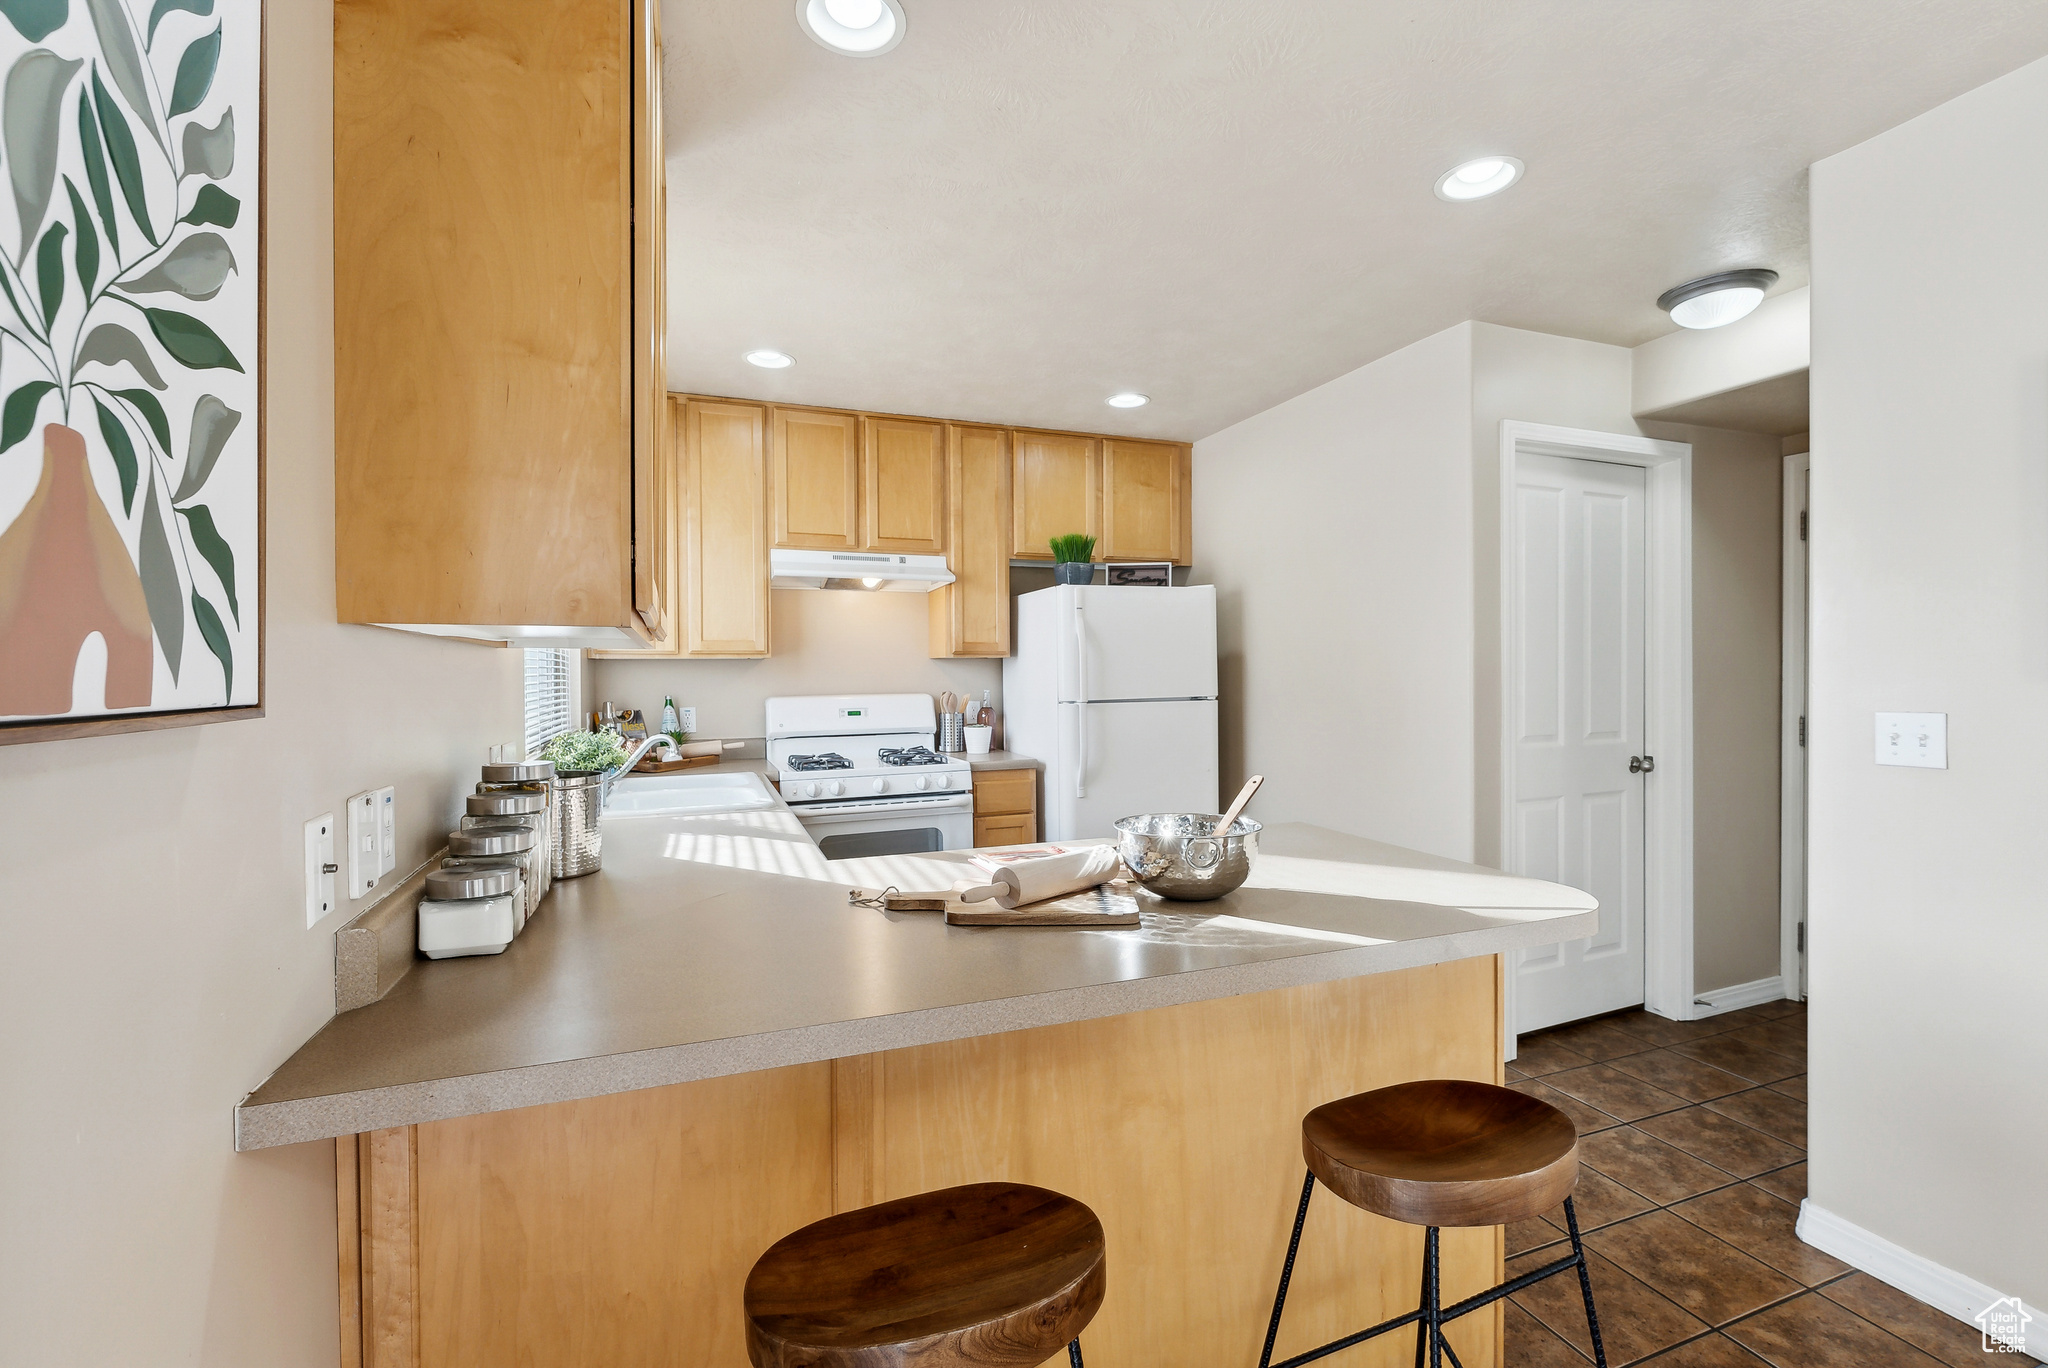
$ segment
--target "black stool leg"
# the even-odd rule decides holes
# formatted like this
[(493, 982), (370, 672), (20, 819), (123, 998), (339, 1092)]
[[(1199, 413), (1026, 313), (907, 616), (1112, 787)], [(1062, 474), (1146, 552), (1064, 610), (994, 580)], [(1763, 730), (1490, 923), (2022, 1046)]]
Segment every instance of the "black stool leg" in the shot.
[(1578, 1259), (1577, 1271), (1587, 1315), (1589, 1330), (1597, 1368), (1608, 1368), (1596, 1312), (1588, 1265), (1581, 1240), (1572, 1199), (1566, 1196), (1563, 1205), (1573, 1250)]
[[(1297, 1254), (1314, 1185), (1313, 1171), (1306, 1174), (1274, 1305), (1258, 1368), (1268, 1368), (1275, 1344), (1292, 1270)], [(1075, 1361), (1075, 1368), (1079, 1368), (1078, 1356)]]
[(1429, 1337), (1430, 1368), (1441, 1368), (1443, 1340), (1441, 1326), (1439, 1242), (1439, 1231), (1436, 1226), (1426, 1227), (1424, 1319), (1422, 1323)]
[(1078, 1338), (1070, 1341), (1069, 1350), (1071, 1368), (1083, 1368), (1082, 1352), (1079, 1345)]
[[(1414, 1368), (1423, 1368), (1426, 1349), (1430, 1339), (1429, 1328), (1426, 1320), (1418, 1320), (1415, 1349)], [(1420, 1288), (1418, 1295), (1418, 1307), (1427, 1307), (1429, 1302), (1430, 1272), (1427, 1241)]]

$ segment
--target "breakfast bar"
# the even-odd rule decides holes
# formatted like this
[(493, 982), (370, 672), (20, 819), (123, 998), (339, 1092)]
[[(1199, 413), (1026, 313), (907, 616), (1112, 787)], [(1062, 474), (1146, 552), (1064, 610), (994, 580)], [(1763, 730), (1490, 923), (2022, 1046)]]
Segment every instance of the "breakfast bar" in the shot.
[[(556, 884), (541, 915), (503, 955), (419, 964), (375, 1003), (339, 1014), (236, 1109), (238, 1149), (333, 1138), (338, 1152), (343, 1314), (377, 1365), (559, 1362), (744, 1364), (739, 1289), (750, 1263), (781, 1235), (828, 1214), (951, 1184), (997, 1179), (1040, 1184), (1087, 1202), (1107, 1230), (1112, 1293), (1088, 1333), (1090, 1358), (1105, 1364), (1181, 1363), (1256, 1355), (1301, 1178), (1299, 1118), (1319, 1102), (1414, 1077), (1501, 1081), (1501, 953), (1588, 935), (1596, 916), (1587, 894), (1300, 824), (1268, 828), (1247, 886), (1213, 903), (1169, 903), (1143, 893), (1139, 928), (984, 928), (850, 904), (850, 889), (945, 887), (971, 869), (968, 852), (829, 862), (764, 781), (759, 802), (735, 811), (634, 814), (629, 793), (606, 818), (603, 870)], [(1306, 1347), (1411, 1303), (1420, 1232), (1333, 1204), (1313, 1212), (1280, 1349)], [(1499, 1277), (1499, 1230), (1445, 1232), (1445, 1288), (1480, 1287)], [(1451, 1332), (1464, 1364), (1497, 1365), (1499, 1315), (1489, 1310)]]

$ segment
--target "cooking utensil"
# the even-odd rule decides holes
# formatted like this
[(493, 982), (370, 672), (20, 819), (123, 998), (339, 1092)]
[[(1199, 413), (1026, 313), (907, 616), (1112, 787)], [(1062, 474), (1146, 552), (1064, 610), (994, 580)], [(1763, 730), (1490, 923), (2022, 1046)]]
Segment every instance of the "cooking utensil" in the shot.
[(1253, 775), (1246, 781), (1233, 802), (1217, 822), (1216, 831), (1227, 833), (1242, 813), (1245, 807), (1264, 781), (1262, 775)]
[(1262, 824), (1239, 816), (1230, 828), (1222, 828), (1218, 817), (1206, 814), (1166, 813), (1131, 815), (1116, 821), (1119, 854), (1142, 886), (1164, 898), (1191, 901), (1211, 900), (1232, 892), (1248, 878)]
[(993, 899), (1008, 910), (1092, 889), (1117, 877), (1121, 870), (1116, 849), (1100, 845), (1064, 854), (1017, 862), (994, 871), (987, 886), (970, 886), (959, 891), (960, 900), (971, 903)]

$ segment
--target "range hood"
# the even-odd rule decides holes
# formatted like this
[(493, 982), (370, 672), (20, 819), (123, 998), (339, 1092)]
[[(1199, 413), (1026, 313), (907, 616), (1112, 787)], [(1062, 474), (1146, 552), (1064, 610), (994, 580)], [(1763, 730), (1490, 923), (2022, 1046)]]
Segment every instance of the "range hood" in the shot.
[(859, 591), (927, 592), (955, 582), (943, 556), (785, 549), (771, 551), (771, 586), (775, 588), (840, 589)]

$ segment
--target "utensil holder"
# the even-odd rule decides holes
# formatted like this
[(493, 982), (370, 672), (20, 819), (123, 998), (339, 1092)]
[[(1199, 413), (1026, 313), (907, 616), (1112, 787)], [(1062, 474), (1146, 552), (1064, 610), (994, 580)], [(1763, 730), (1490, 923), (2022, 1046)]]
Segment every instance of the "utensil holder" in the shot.
[(937, 750), (941, 752), (959, 753), (965, 750), (963, 715), (958, 713), (940, 713)]
[(566, 771), (554, 776), (553, 839), (550, 875), (555, 879), (579, 877), (597, 871), (601, 866), (601, 835), (599, 824), (603, 804), (604, 776), (603, 771)]

